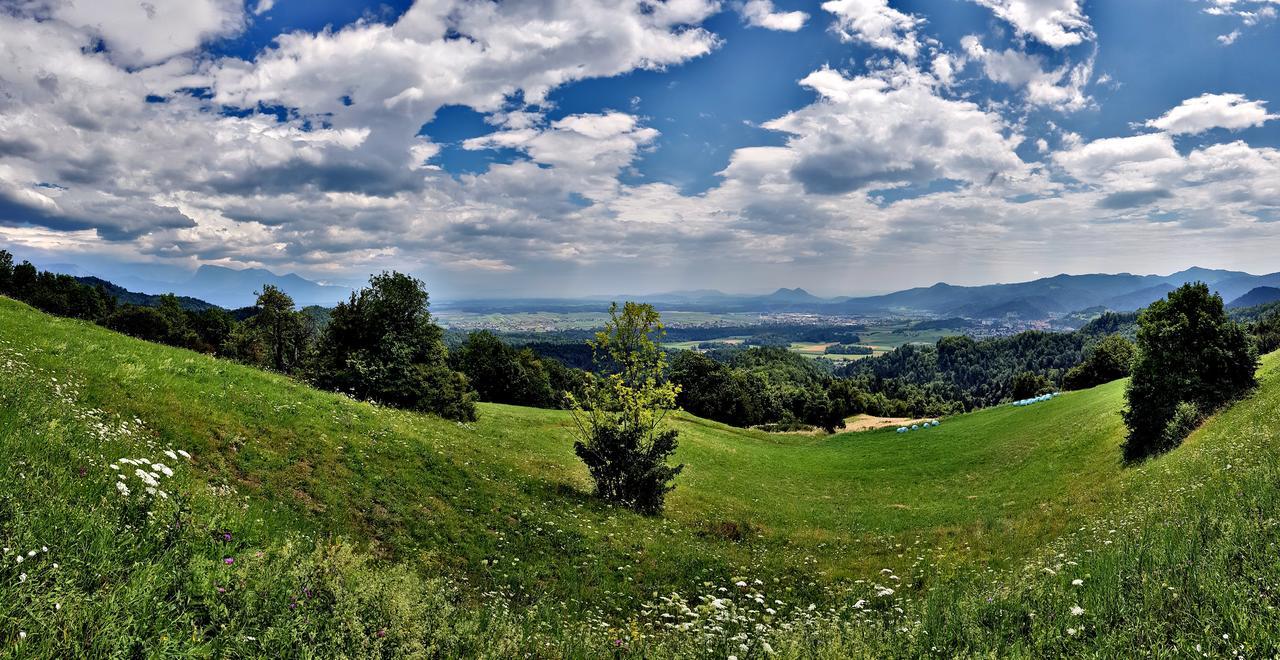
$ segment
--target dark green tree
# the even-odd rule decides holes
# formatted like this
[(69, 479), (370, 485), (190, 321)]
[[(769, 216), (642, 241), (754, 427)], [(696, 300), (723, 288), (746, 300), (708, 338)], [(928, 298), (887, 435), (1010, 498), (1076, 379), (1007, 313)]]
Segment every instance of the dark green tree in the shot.
[(10, 295), (12, 291), (13, 278), (14, 272), (14, 266), (12, 254), (5, 250), (0, 250), (0, 295)]
[(664, 334), (659, 314), (651, 305), (628, 302), (620, 309), (615, 302), (610, 309), (610, 319), (589, 343), (602, 375), (582, 399), (574, 399), (572, 408), (576, 429), (575, 453), (584, 461), (594, 481), (596, 494), (604, 499), (652, 516), (662, 511), (667, 493), (674, 489), (673, 481), (684, 465), (670, 466), (666, 461), (677, 449), (677, 431), (665, 427), (665, 417), (674, 408), (679, 386), (665, 380), (665, 355), (656, 342)]
[(1064, 386), (1068, 389), (1084, 389), (1129, 376), (1137, 350), (1132, 342), (1120, 335), (1114, 334), (1105, 337), (1099, 342), (1086, 349), (1084, 362), (1068, 370), (1064, 377)]
[(556, 397), (552, 391), (548, 373), (539, 359), (530, 349), (519, 350), (505, 343), (493, 332), (485, 330), (470, 333), (462, 345), (450, 355), (450, 361), (456, 369), (466, 375), (469, 382), (483, 401), (542, 407), (552, 407), (556, 405)]
[(316, 344), (310, 368), (310, 379), (319, 386), (390, 405), (439, 414), (449, 418), (467, 421), (475, 419), (474, 395), (464, 375), (450, 368), (442, 331), (433, 321), (428, 310), (428, 295), (419, 280), (398, 272), (385, 272), (370, 278), (370, 284), (336, 307)]
[(1138, 353), (1126, 395), (1128, 404), (1122, 415), (1129, 430), (1123, 449), (1125, 459), (1132, 461), (1170, 449), (1180, 442), (1191, 429), (1189, 418), (1199, 419), (1251, 390), (1256, 384), (1257, 355), (1244, 327), (1228, 319), (1220, 296), (1211, 293), (1205, 283), (1186, 284), (1170, 293), (1166, 299), (1153, 303), (1139, 316), (1137, 336)]

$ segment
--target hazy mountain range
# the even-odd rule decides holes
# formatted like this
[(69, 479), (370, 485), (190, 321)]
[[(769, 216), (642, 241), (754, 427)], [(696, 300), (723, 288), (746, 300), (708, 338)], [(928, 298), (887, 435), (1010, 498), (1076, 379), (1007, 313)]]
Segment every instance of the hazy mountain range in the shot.
[[(782, 288), (765, 295), (727, 294), (712, 288), (641, 295), (598, 296), (583, 298), (500, 299), (436, 301), (435, 308), (459, 311), (490, 312), (599, 310), (609, 300), (637, 300), (652, 303), (664, 310), (716, 312), (789, 312), (840, 315), (911, 314), (971, 318), (1043, 319), (1091, 308), (1130, 311), (1144, 307), (1182, 284), (1195, 281), (1205, 282), (1232, 307), (1244, 307), (1280, 300), (1280, 272), (1257, 276), (1246, 272), (1195, 267), (1167, 275), (1100, 274), (1060, 275), (1024, 282), (963, 287), (942, 283), (875, 296), (822, 298), (800, 288)], [(349, 296), (350, 288), (317, 283), (295, 274), (279, 275), (264, 269), (236, 269), (204, 265), (183, 281), (142, 283), (147, 293), (171, 292), (196, 300), (184, 302), (195, 306), (202, 301), (229, 308), (253, 305), (255, 293), (265, 284), (275, 285), (293, 297), (298, 306), (313, 305), (331, 306)], [(117, 286), (111, 291), (124, 301), (146, 303), (145, 296)]]

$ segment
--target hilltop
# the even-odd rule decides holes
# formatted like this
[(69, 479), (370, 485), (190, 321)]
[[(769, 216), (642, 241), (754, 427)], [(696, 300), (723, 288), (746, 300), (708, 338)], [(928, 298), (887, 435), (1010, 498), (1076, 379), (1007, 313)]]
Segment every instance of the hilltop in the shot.
[[(683, 474), (664, 518), (643, 517), (597, 504), (571, 448), (564, 412), (482, 403), (477, 423), (464, 424), (369, 405), (214, 358), (131, 339), (85, 323), (47, 316), (0, 298), (0, 447), (18, 462), (0, 484), (0, 535), (9, 549), (37, 552), (19, 568), (6, 560), (0, 590), (0, 641), (20, 625), (35, 649), (104, 653), (137, 650), (268, 656), (311, 643), (357, 655), (382, 652), (506, 655), (539, 649), (552, 655), (762, 653), (764, 641), (781, 654), (920, 654), (932, 647), (1024, 653), (1117, 653), (1137, 642), (1169, 653), (1194, 640), (1223, 653), (1241, 639), (1274, 640), (1275, 624), (1247, 614), (1267, 603), (1257, 590), (1275, 577), (1267, 549), (1278, 531), (1249, 517), (1280, 502), (1274, 473), (1280, 433), (1280, 359), (1268, 357), (1259, 393), (1210, 421), (1181, 449), (1136, 469), (1120, 467), (1122, 381), (1023, 408), (1000, 407), (945, 419), (940, 427), (903, 436), (885, 430), (820, 437), (767, 435), (679, 415)], [(172, 496), (151, 502), (114, 492), (115, 471), (128, 456), (164, 463), (176, 473), (160, 485)]]

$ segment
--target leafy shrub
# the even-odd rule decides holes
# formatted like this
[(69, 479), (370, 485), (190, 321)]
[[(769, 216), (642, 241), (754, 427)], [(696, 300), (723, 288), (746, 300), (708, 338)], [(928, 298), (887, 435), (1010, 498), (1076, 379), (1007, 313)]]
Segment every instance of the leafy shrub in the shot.
[(1162, 449), (1174, 448), (1179, 444), (1198, 427), (1204, 417), (1194, 403), (1183, 401), (1176, 405), (1172, 416), (1165, 427), (1162, 439)]
[(577, 434), (575, 452), (587, 466), (599, 497), (646, 514), (656, 514), (662, 512), (666, 494), (674, 488), (673, 481), (684, 465), (669, 466), (665, 460), (677, 450), (677, 431), (664, 427), (665, 417), (674, 406), (679, 386), (662, 380), (665, 369), (665, 354), (654, 341), (663, 331), (658, 312), (651, 306), (627, 302), (620, 313), (616, 303), (610, 307), (610, 320), (589, 344), (599, 366), (610, 371), (589, 389), (585, 400), (572, 402)]

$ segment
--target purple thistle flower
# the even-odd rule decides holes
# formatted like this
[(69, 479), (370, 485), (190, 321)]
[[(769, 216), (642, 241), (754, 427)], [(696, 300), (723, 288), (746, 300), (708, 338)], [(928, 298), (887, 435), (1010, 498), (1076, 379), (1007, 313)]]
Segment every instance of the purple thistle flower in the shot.
[(223, 561), (225, 565), (230, 565), (234, 564), (234, 558), (230, 557), (225, 557)]

